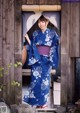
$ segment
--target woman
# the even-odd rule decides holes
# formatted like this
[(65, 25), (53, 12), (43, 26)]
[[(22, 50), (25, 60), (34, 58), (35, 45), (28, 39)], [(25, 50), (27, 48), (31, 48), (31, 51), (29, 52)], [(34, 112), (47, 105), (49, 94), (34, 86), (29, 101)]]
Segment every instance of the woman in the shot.
[[(38, 25), (40, 29), (41, 30), (37, 30), (33, 32), (31, 40), (30, 41), (28, 35), (25, 36), (28, 42), (29, 46), (28, 64), (29, 65), (31, 66), (31, 82), (29, 91), (29, 95), (28, 93), (24, 95), (24, 101), (28, 103), (33, 106), (40, 107), (38, 108), (43, 108), (47, 106), (48, 96), (49, 98), (50, 81), (50, 75), (52, 67), (55, 68), (57, 68), (58, 64), (58, 45), (59, 37), (55, 31), (47, 28), (48, 22), (49, 22), (48, 19), (47, 19), (43, 16), (41, 16), (38, 21)], [(25, 47), (24, 47), (25, 49), (24, 50), (27, 48)]]

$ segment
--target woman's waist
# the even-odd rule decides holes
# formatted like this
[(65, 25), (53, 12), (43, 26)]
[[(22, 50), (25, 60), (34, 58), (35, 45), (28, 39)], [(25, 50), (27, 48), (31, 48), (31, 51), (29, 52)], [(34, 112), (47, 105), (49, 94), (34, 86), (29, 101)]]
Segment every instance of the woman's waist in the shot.
[(50, 49), (50, 47), (49, 46), (41, 45), (37, 45), (37, 48), (40, 55), (49, 55)]

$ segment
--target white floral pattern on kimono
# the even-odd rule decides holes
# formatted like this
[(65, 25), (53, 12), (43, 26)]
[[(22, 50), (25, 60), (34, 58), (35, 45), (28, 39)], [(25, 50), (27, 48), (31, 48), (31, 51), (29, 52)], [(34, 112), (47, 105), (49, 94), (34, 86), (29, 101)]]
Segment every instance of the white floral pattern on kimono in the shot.
[[(40, 106), (46, 104), (47, 101), (49, 96), (50, 82), (50, 74), (52, 67), (57, 68), (58, 64), (58, 52), (59, 42), (58, 44), (59, 37), (55, 31), (53, 30), (48, 29), (43, 33), (42, 34), (41, 30), (38, 30), (33, 33), (33, 38), (32, 36), (31, 44), (29, 48), (29, 54), (28, 65), (31, 65), (31, 82), (30, 86), (29, 95), (25, 94), (24, 97), (24, 101), (30, 104), (31, 105), (35, 105)], [(36, 45), (41, 45), (48, 46), (50, 47), (50, 51), (48, 56), (40, 55), (38, 52)]]

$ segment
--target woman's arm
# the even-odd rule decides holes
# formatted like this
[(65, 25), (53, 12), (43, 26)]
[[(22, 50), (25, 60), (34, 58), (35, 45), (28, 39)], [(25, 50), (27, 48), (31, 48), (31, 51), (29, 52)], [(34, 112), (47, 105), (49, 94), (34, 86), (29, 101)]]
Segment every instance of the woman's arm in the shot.
[(27, 33), (24, 37), (24, 39), (25, 37), (29, 45), (31, 44), (31, 42)]
[[(22, 54), (22, 62), (23, 66), (26, 61), (27, 56), (27, 52), (26, 43), (23, 47)], [(23, 37), (26, 38), (27, 41), (30, 46), (31, 41), (30, 43), (30, 40), (28, 34), (27, 34)]]
[(27, 53), (26, 46), (27, 45), (23, 46), (22, 55), (22, 64), (23, 66), (26, 61)]

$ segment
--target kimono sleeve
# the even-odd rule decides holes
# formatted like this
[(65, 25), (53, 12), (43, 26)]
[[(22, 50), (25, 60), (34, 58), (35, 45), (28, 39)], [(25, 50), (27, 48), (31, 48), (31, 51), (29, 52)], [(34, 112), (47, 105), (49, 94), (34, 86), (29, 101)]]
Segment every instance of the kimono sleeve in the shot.
[(40, 56), (37, 49), (36, 44), (36, 40), (37, 32), (35, 32), (37, 31), (33, 32), (33, 36), (31, 41), (31, 45), (29, 47), (29, 52), (28, 65), (32, 65), (39, 61), (40, 60)]
[(60, 38), (56, 32), (54, 32), (54, 34), (51, 47), (50, 52), (50, 57), (49, 55), (50, 61), (50, 63), (55, 70), (58, 66), (59, 58), (59, 40)]

